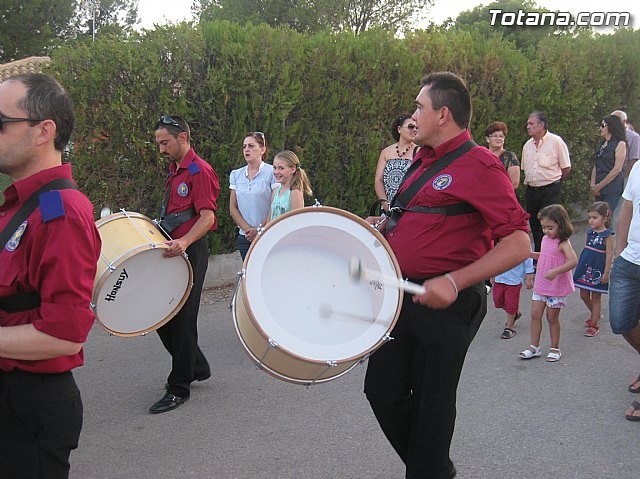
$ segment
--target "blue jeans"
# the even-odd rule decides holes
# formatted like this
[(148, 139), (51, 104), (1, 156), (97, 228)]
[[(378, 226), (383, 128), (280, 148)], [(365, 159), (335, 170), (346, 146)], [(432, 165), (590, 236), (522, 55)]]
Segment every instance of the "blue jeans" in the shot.
[(244, 235), (238, 234), (237, 238), (236, 239), (236, 246), (241, 255), (242, 261), (244, 261), (251, 245), (251, 243)]
[(622, 257), (617, 257), (614, 261), (611, 272), (609, 290), (609, 318), (612, 330), (616, 334), (623, 334), (628, 332), (638, 325), (640, 317), (640, 266), (628, 261)]

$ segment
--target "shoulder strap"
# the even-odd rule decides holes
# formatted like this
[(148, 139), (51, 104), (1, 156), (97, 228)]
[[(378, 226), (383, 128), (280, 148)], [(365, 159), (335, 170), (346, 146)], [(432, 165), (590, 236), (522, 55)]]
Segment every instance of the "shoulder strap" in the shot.
[(15, 232), (19, 225), (23, 223), (39, 204), (39, 197), (42, 193), (53, 190), (66, 189), (78, 189), (72, 180), (65, 178), (58, 178), (44, 185), (30, 196), (29, 199), (24, 202), (20, 208), (9, 221), (4, 229), (0, 234), (0, 247), (4, 248), (11, 235)]
[[(461, 156), (477, 145), (474, 141), (469, 140), (454, 150), (446, 154), (434, 163), (417, 179), (405, 190), (395, 196), (392, 202), (391, 208), (395, 207), (404, 209), (415, 195), (426, 183), (430, 179)], [(414, 161), (405, 174), (399, 188), (400, 189), (405, 182), (419, 166), (420, 162)]]

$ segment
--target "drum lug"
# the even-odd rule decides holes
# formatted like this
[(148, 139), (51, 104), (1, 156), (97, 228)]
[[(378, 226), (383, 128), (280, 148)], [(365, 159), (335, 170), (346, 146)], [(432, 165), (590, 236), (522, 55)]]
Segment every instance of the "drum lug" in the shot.
[(394, 339), (390, 334), (390, 333), (387, 332), (382, 339), (385, 343), (390, 341)]
[(312, 380), (308, 383), (306, 385), (307, 388), (311, 388), (309, 387), (314, 384), (330, 369), (334, 367), (337, 367), (338, 365), (337, 361), (333, 360), (328, 360), (324, 362), (327, 366), (323, 371)]
[(323, 206), (322, 205), (318, 200), (319, 199), (315, 198), (315, 202), (313, 206), (311, 207), (315, 208), (319, 208)]

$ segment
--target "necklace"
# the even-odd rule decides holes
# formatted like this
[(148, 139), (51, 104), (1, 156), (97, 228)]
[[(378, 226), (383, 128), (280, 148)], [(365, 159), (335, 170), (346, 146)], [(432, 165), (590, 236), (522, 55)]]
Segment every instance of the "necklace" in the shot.
[(395, 148), (398, 156), (396, 157), (400, 158), (404, 158), (404, 157), (407, 153), (411, 147), (411, 143), (409, 143), (403, 153), (400, 153), (399, 147), (399, 143), (400, 142), (396, 143)]

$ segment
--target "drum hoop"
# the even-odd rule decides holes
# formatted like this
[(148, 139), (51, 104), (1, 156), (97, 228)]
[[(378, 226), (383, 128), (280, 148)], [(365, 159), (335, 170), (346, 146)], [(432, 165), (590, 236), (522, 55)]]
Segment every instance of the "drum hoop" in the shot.
[[(313, 211), (322, 211), (337, 214), (353, 220), (365, 227), (369, 229), (380, 242), (387, 252), (398, 278), (402, 278), (400, 267), (396, 257), (387, 241), (381, 233), (361, 218), (348, 211), (333, 207), (321, 206), (310, 206), (287, 212), (268, 224), (261, 234), (265, 234), (274, 225), (289, 217)], [(244, 295), (241, 299), (243, 302), (251, 323), (257, 328), (264, 338), (270, 338), (258, 321), (253, 309), (246, 299), (247, 290), (246, 275), (243, 275), (241, 279)], [(358, 355), (340, 359), (340, 363), (344, 363), (360, 359), (379, 348), (385, 341), (384, 335), (373, 345)], [(280, 345), (279, 347), (288, 354), (295, 358), (315, 364), (324, 364), (326, 361), (334, 358), (326, 358), (326, 360), (316, 360), (302, 356)], [(400, 314), (403, 298), (403, 294), (398, 294), (398, 298), (394, 316), (387, 329), (387, 333), (393, 329), (397, 321)], [(251, 245), (246, 256), (243, 266), (243, 270), (246, 271), (248, 262), (252, 251), (257, 243), (255, 240)]]
[[(288, 376), (278, 372), (273, 369), (256, 356), (244, 340), (238, 324), (236, 309), (236, 301), (241, 300), (247, 309), (246, 301), (242, 297), (238, 298), (237, 291), (232, 298), (232, 315), (234, 327), (237, 335), (245, 351), (248, 355), (256, 364), (256, 368), (264, 371), (273, 377), (294, 384), (309, 385), (327, 382), (341, 377), (349, 372), (357, 366), (366, 355), (361, 356), (351, 359), (341, 360), (341, 363), (347, 363), (353, 360), (353, 364), (343, 371), (329, 377), (311, 380), (307, 379), (299, 379)], [(289, 355), (302, 360), (308, 363), (318, 364), (322, 365), (327, 363), (320, 361), (315, 361), (297, 355), (284, 348), (280, 348)], [(253, 320), (254, 316), (247, 310), (247, 314), (253, 326), (258, 327)], [(266, 338), (266, 334), (262, 334)]]
[[(157, 329), (165, 324), (177, 314), (187, 300), (193, 287), (193, 271), (190, 262), (183, 256), (181, 257), (187, 265), (189, 278), (187, 288), (181, 300), (177, 303), (175, 307), (165, 318), (149, 327), (138, 331), (125, 333), (111, 329), (101, 321), (98, 315), (98, 304), (99, 294), (102, 287), (112, 271), (108, 268), (103, 272), (99, 279), (94, 285), (94, 292), (92, 298), (92, 308), (96, 319), (101, 326), (109, 333), (120, 337), (135, 337), (144, 335)], [(155, 243), (154, 246), (147, 244), (139, 246), (118, 257), (111, 265), (116, 266), (129, 259), (141, 252), (158, 248), (163, 249), (168, 249), (167, 245), (163, 243)]]
[(102, 226), (108, 223), (119, 219), (126, 218), (135, 218), (142, 219), (147, 221), (155, 226), (155, 222), (146, 216), (137, 212), (122, 210), (123, 211), (113, 213), (107, 216), (96, 221), (96, 226), (98, 229)]

